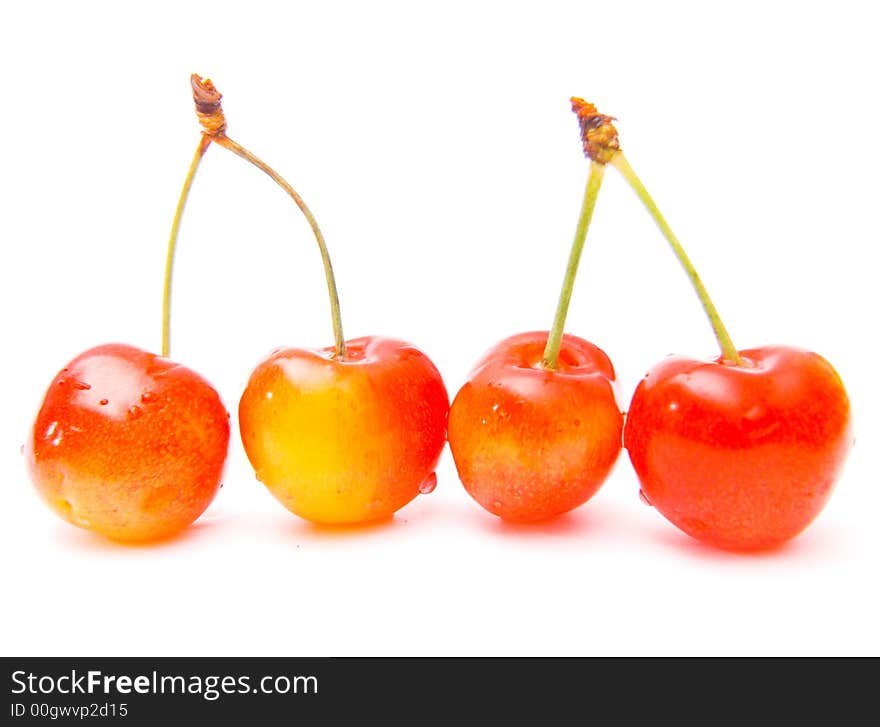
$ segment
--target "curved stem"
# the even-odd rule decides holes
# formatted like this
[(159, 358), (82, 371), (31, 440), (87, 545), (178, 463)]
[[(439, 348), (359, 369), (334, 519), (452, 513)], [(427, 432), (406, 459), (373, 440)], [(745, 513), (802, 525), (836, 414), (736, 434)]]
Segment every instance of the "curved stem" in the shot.
[(186, 176), (176, 209), (173, 221), (167, 250), (164, 281), (163, 302), (162, 346), (161, 354), (164, 358), (170, 356), (170, 320), (172, 279), (177, 239), (183, 213), (196, 172), (204, 155), (211, 143), (211, 139), (206, 136), (202, 135)]
[(343, 335), (340, 308), (335, 277), (326, 244), (322, 233), (314, 216), (301, 197), (291, 185), (272, 168), (239, 144), (224, 134), (218, 134), (213, 141), (254, 165), (275, 181), (293, 200), (305, 216), (313, 232), (319, 248), (324, 268), (330, 303), (335, 342), (336, 355), (338, 359), (344, 360), (346, 353), (345, 340)]
[(650, 195), (626, 159), (622, 151), (617, 151), (609, 162), (617, 169), (645, 206), (667, 240), (691, 282), (699, 298), (721, 348), (724, 360), (737, 366), (745, 365), (731, 339), (705, 287), (686, 253)]
[(543, 365), (546, 369), (553, 370), (557, 368), (564, 328), (575, 279), (584, 244), (604, 175), (605, 164), (597, 161), (591, 161), (589, 174), (577, 227), (569, 258), (553, 324), (544, 352)]

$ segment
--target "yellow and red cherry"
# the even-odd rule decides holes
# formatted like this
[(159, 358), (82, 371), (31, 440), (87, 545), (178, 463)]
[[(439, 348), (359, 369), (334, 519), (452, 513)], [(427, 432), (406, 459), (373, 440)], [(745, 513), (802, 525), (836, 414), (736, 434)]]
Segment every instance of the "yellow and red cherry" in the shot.
[(454, 399), (449, 418), (449, 440), (460, 479), (468, 493), (489, 512), (511, 522), (530, 522), (554, 517), (582, 505), (597, 492), (620, 454), (623, 419), (616, 395), (615, 373), (608, 357), (601, 349), (579, 337), (564, 335), (556, 369), (550, 371), (542, 364), (548, 331), (515, 334), (493, 347), (477, 364)]
[(28, 471), (39, 495), (65, 521), (118, 541), (149, 541), (170, 537), (184, 530), (204, 512), (221, 486), (230, 435), (229, 415), (216, 390), (198, 373), (169, 359), (171, 282), (177, 236), (184, 206), (198, 165), (209, 144), (202, 138), (190, 166), (174, 218), (168, 249), (164, 291), (162, 357), (125, 344), (105, 344), (85, 351), (66, 365), (49, 385), (24, 449)]
[(228, 136), (220, 104), (221, 95), (210, 81), (192, 75), (193, 95), (205, 137), (249, 162), (269, 176), (293, 199), (310, 225), (319, 248), (328, 289), (335, 342), (333, 347), (317, 349), (279, 348), (262, 361), (252, 373), (239, 403), (239, 427), (243, 445), (258, 478), (285, 507), (302, 518), (321, 524), (358, 524), (387, 518), (419, 494), (432, 491), (437, 481), (434, 470), (445, 443), (449, 399), (439, 371), (425, 354), (410, 343), (378, 336), (344, 340), (337, 287), (327, 247), (316, 219), (294, 188), (276, 171)]
[(44, 501), (65, 521), (119, 541), (159, 540), (179, 532), (196, 520), (211, 503), (220, 486), (229, 440), (229, 416), (215, 389), (193, 370), (129, 345), (108, 344), (89, 349), (72, 360), (51, 382), (25, 447), (26, 462), (35, 487)]
[(369, 337), (346, 341), (346, 357), (340, 360), (333, 347), (322, 349), (283, 348), (272, 353), (255, 368), (239, 403), (239, 422), (244, 449), (259, 479), (288, 510), (309, 521), (328, 524), (356, 524), (387, 518), (422, 492), (430, 492), (436, 482), (434, 470), (445, 442), (448, 396), (439, 372), (425, 354), (406, 342), (386, 338)]
[(519, 522), (539, 521), (559, 515), (583, 504), (598, 492), (620, 454), (623, 417), (615, 392), (615, 374), (608, 356), (592, 343), (563, 332), (577, 270), (604, 173), (604, 160), (589, 153), (588, 146), (597, 130), (582, 128), (582, 141), (591, 163), (583, 203), (551, 331), (516, 334), (495, 345), (477, 364), (454, 399), (449, 414), (449, 441), (457, 470), (465, 490), (487, 510), (505, 520)]

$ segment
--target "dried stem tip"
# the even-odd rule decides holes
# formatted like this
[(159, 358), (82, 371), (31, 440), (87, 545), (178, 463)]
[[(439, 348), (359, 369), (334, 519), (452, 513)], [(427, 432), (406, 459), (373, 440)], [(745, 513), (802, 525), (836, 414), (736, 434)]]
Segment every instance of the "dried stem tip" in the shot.
[(221, 100), (222, 96), (209, 79), (202, 79), (198, 74), (191, 74), (191, 84), (196, 111), (199, 121), (203, 128), (203, 134), (210, 138), (214, 138), (225, 135), (226, 121), (221, 106)]
[(594, 105), (578, 97), (571, 97), (572, 109), (577, 115), (581, 130), (581, 135), (585, 154), (591, 160), (604, 164), (608, 163), (620, 148), (617, 131), (613, 124), (614, 118), (599, 113)]

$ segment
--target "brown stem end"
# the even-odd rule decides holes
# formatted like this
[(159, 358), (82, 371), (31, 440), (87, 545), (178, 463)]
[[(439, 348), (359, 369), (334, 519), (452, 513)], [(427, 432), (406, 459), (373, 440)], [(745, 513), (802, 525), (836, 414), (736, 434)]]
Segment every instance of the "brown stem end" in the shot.
[(213, 139), (224, 135), (226, 130), (226, 120), (221, 105), (222, 96), (209, 79), (202, 79), (198, 74), (191, 74), (191, 83), (196, 113), (203, 130), (203, 134), (209, 138)]
[(620, 148), (618, 133), (612, 122), (616, 119), (599, 113), (594, 105), (578, 97), (571, 97), (572, 111), (577, 115), (581, 130), (581, 136), (585, 155), (591, 160), (604, 164), (608, 163)]

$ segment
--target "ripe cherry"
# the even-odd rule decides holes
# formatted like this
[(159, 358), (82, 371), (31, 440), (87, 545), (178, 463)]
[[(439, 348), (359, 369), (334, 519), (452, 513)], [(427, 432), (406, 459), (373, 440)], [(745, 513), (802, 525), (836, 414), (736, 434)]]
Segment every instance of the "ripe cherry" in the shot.
[(229, 416), (216, 390), (196, 372), (169, 360), (171, 278), (176, 240), (183, 208), (196, 170), (207, 145), (201, 140), (186, 178), (172, 227), (165, 278), (162, 357), (124, 344), (107, 344), (87, 350), (67, 364), (49, 386), (24, 449), (27, 465), (37, 492), (59, 516), (71, 523), (119, 541), (145, 541), (168, 537), (186, 528), (203, 513), (219, 489), (229, 442)]
[(207, 139), (235, 153), (271, 177), (294, 201), (308, 220), (321, 253), (328, 288), (335, 340), (334, 347), (316, 349), (280, 348), (270, 354), (254, 369), (239, 403), (239, 423), (243, 445), (257, 476), (283, 505), (296, 514), (319, 524), (354, 524), (387, 518), (422, 492), (430, 492), (436, 482), (434, 470), (444, 445), (449, 400), (439, 372), (426, 355), (409, 343), (377, 336), (344, 340), (335, 278), (324, 238), (313, 215), (295, 189), (273, 169), (226, 135), (226, 124), (220, 105), (221, 96), (211, 82), (193, 75), (192, 82), (196, 108)]
[[(820, 355), (789, 346), (766, 346), (738, 352), (685, 251), (618, 146), (610, 151), (608, 163), (619, 171), (651, 214), (686, 272), (706, 312), (722, 351), (719, 357), (705, 360), (677, 356), (668, 358), (651, 369), (636, 389), (625, 420), (624, 443), (641, 484), (642, 496), (682, 531), (710, 545), (735, 550), (756, 550), (778, 546), (804, 530), (823, 508), (841, 471), (852, 442), (850, 404), (843, 383), (831, 365)], [(580, 99), (572, 99), (575, 109), (594, 108)]]
[(849, 403), (841, 380), (830, 364), (817, 354), (786, 346), (768, 346), (739, 352), (740, 364), (726, 363), (722, 357), (710, 361), (673, 356), (653, 367), (637, 387), (626, 419), (625, 444), (646, 498), (673, 523), (695, 538), (720, 547), (735, 549), (760, 549), (775, 546), (797, 535), (816, 517), (827, 502), (844, 463), (852, 441)]
[(229, 440), (228, 414), (214, 388), (193, 370), (126, 344), (107, 344), (90, 349), (75, 358), (55, 377), (46, 394), (25, 449), (27, 464), (38, 492), (56, 513), (71, 523), (120, 541), (150, 540), (171, 536), (191, 524), (209, 505), (219, 488)]
[(611, 362), (601, 349), (581, 338), (565, 334), (556, 369), (547, 369), (542, 360), (549, 333), (542, 331), (513, 335), (495, 346), (480, 360), (455, 398), (450, 412), (449, 439), (458, 473), (467, 491), (486, 510), (506, 520), (525, 522), (551, 518), (583, 504), (597, 492), (620, 454), (623, 419), (616, 397), (615, 375)]
[(594, 140), (598, 133), (608, 146), (613, 144), (602, 125), (582, 129), (583, 148), (591, 161), (589, 178), (553, 326), (550, 332), (523, 333), (507, 338), (488, 351), (475, 367), (453, 401), (449, 417), (449, 441), (459, 476), (469, 495), (490, 512), (506, 520), (525, 522), (551, 518), (583, 504), (599, 490), (620, 453), (623, 418), (617, 399), (614, 369), (606, 354), (590, 342), (563, 332), (576, 272), (604, 172), (605, 160)]
[(358, 523), (387, 518), (422, 492), (430, 492), (437, 479), (433, 472), (445, 442), (448, 397), (438, 371), (425, 354), (404, 341), (378, 337), (367, 337), (347, 341), (345, 359), (340, 358), (333, 347), (318, 349), (283, 348), (272, 353), (256, 367), (240, 400), (239, 421), (243, 444), (258, 477), (285, 507), (308, 521), (331, 524)]

